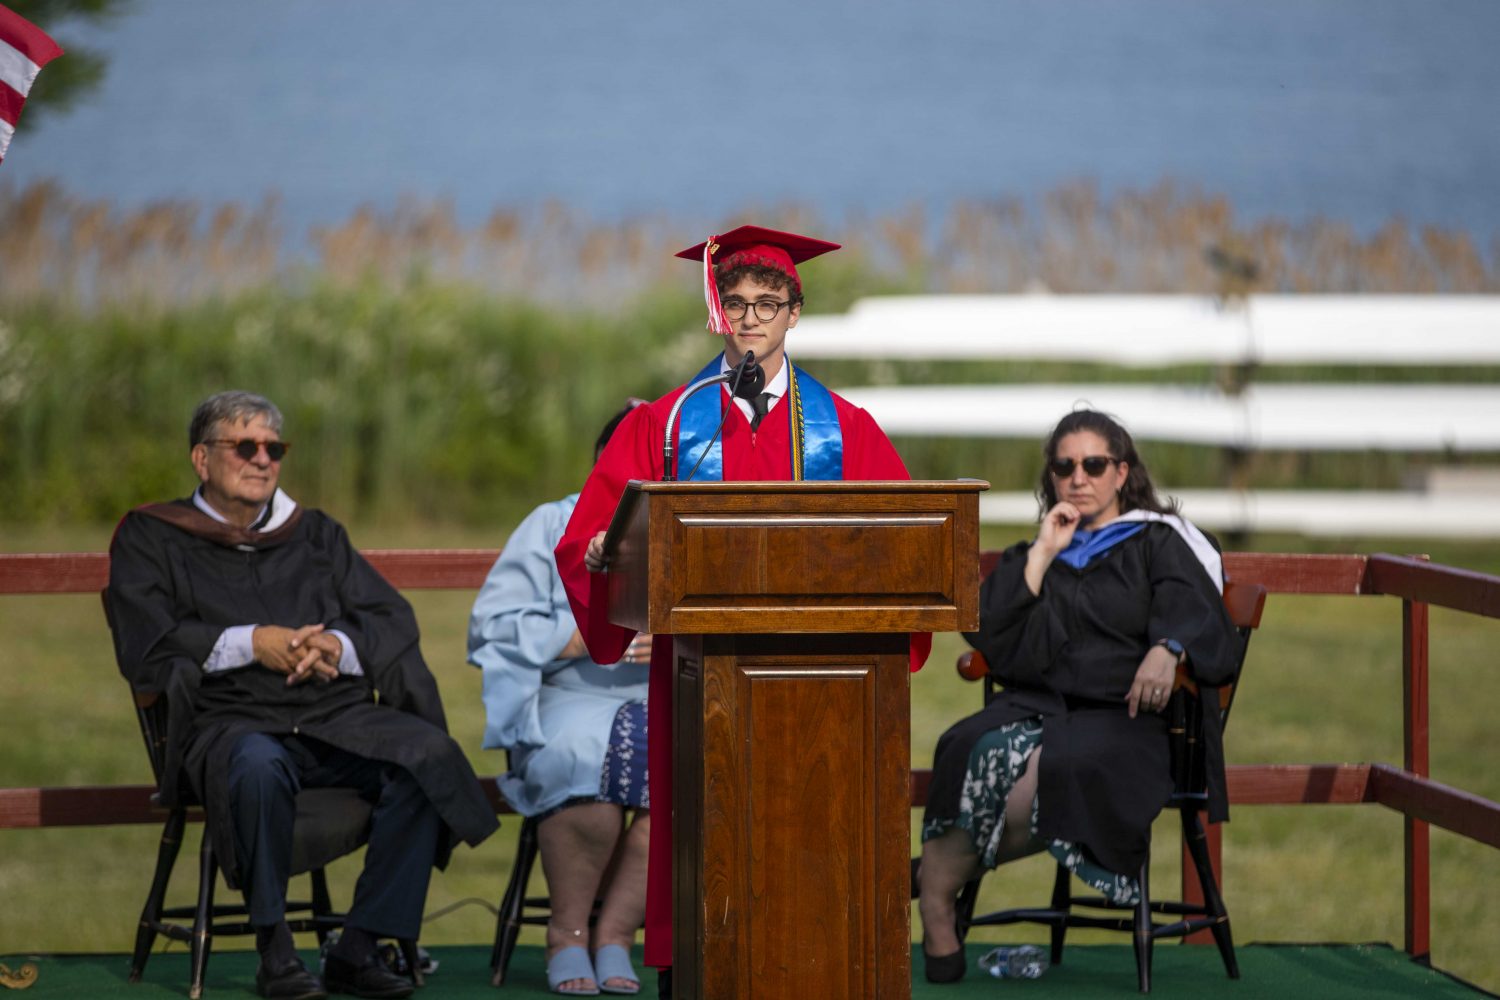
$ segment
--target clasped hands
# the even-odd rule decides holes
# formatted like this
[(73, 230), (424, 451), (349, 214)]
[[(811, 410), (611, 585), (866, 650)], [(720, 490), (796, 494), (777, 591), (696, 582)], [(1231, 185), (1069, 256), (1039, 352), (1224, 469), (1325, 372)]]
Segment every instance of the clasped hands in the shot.
[(278, 626), (256, 626), (252, 636), (253, 651), (258, 662), (275, 671), (287, 675), (287, 687), (303, 683), (315, 677), (325, 683), (339, 676), (338, 665), (342, 656), (342, 643), (336, 635), (325, 632), (323, 624), (313, 624), (294, 629)]

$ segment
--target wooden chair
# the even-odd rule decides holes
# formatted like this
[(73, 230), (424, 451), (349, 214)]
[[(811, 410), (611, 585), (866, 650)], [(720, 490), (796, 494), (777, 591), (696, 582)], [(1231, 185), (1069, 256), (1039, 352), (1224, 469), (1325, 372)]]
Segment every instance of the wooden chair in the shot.
[[(550, 919), (550, 901), (548, 896), (527, 896), (526, 891), (538, 851), (537, 820), (526, 816), (522, 822), (510, 876), (498, 910), (495, 939), (491, 955), (492, 985), (502, 986), (522, 925), (545, 926)], [(537, 911), (528, 914), (527, 909)]]
[[(1071, 872), (1059, 862), (1049, 907), (1015, 908), (977, 916), (972, 915), (981, 881), (977, 878), (966, 885), (958, 898), (957, 930), (961, 942), (972, 927), (1028, 922), (1048, 925), (1051, 933), (1050, 962), (1061, 964), (1065, 934), (1069, 927), (1100, 928), (1132, 932), (1140, 993), (1150, 993), (1153, 943), (1160, 938), (1184, 936), (1206, 930), (1212, 934), (1230, 978), (1239, 978), (1229, 919), (1211, 863), (1202, 816), (1207, 804), (1206, 765), (1201, 738), (1201, 716), (1197, 704), (1200, 690), (1184, 668), (1180, 668), (1167, 710), (1174, 789), (1167, 807), (1178, 811), (1183, 836), (1202, 890), (1203, 902), (1152, 900), (1149, 889), (1149, 856), (1139, 872), (1140, 900), (1135, 904), (1117, 904), (1100, 896), (1074, 894)], [(1267, 589), (1257, 584), (1237, 584), (1231, 581), (1225, 586), (1224, 603), (1241, 638), (1239, 662), (1242, 667), (1250, 635), (1259, 626)], [(981, 654), (974, 650), (959, 657), (958, 670), (968, 680), (985, 679), (985, 701), (993, 697), (996, 688)], [(1233, 680), (1217, 689), (1221, 723), (1226, 720), (1239, 680), (1239, 667)], [(1153, 913), (1176, 918), (1166, 923), (1153, 920)], [(1075, 906), (1102, 912), (1076, 913)]]
[[(196, 903), (191, 906), (165, 906), (165, 896), (181, 844), (189, 812), (201, 807), (184, 782), (175, 806), (167, 812), (151, 886), (141, 913), (128, 977), (130, 982), (139, 982), (157, 935), (190, 944), (190, 999), (200, 1000), (213, 937), (223, 935), (254, 935), (244, 903), (215, 904), (214, 899), (220, 868), (210, 837), (205, 829), (199, 853), (199, 879)], [(294, 933), (314, 931), (322, 944), (331, 931), (342, 928), (345, 916), (332, 908), (324, 868), (328, 863), (359, 848), (367, 841), (372, 807), (351, 788), (305, 789), (297, 796), (291, 872), (310, 875), (310, 899), (286, 901), (287, 924)], [(166, 692), (134, 692), (134, 703), (153, 773), (160, 787), (167, 752), (169, 707)], [(400, 947), (416, 984), (423, 983), (415, 941), (400, 941)], [(107, 619), (114, 627), (106, 591), (101, 593)]]

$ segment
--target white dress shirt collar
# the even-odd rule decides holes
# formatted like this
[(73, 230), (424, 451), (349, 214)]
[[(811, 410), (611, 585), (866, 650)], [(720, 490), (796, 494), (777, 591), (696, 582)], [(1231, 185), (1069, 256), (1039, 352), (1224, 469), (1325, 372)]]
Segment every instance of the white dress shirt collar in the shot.
[[(265, 518), (266, 512), (263, 507), (252, 524), (260, 525), (253, 530), (264, 532), (272, 531), (284, 524), (298, 505), (278, 487), (275, 492), (269, 505), (271, 509), (269, 518)], [(200, 486), (193, 494), (192, 501), (196, 507), (220, 523), (229, 523), (228, 519), (208, 503)], [(259, 524), (264, 517), (265, 523)]]

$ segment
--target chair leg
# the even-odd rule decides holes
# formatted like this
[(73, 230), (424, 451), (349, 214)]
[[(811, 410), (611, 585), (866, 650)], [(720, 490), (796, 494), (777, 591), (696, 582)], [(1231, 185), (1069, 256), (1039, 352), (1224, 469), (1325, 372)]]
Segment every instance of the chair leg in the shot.
[(536, 822), (527, 817), (522, 823), (511, 875), (497, 915), (496, 934), (491, 956), (492, 984), (498, 986), (502, 984), (519, 934), (526, 890), (538, 849)]
[(1051, 903), (1051, 908), (1064, 916), (1050, 925), (1050, 960), (1052, 965), (1058, 965), (1062, 962), (1068, 915), (1071, 908), (1070, 878), (1071, 874), (1065, 865), (1057, 863)]
[(1151, 988), (1151, 971), (1153, 952), (1152, 920), (1149, 893), (1149, 869), (1150, 861), (1148, 855), (1139, 872), (1139, 897), (1134, 913), (1134, 947), (1137, 964), (1139, 992), (1143, 994), (1149, 993)]
[(134, 947), (128, 979), (132, 983), (140, 981), (156, 937), (170, 876), (180, 849), (185, 823), (185, 809), (177, 808), (170, 812), (163, 828), (153, 880), (143, 907)]
[(1206, 834), (1200, 817), (1196, 810), (1183, 810), (1183, 833), (1198, 876), (1208, 914), (1214, 921), (1210, 928), (1230, 979), (1239, 979), (1239, 972), (1233, 944), (1229, 917), (1215, 878), (1206, 843)]
[(1222, 920), (1215, 923), (1211, 929), (1225, 966), (1228, 977), (1232, 979), (1240, 979), (1228, 916), (1225, 916)]
[(955, 905), (955, 930), (961, 945), (965, 943), (968, 931), (972, 925), (974, 912), (980, 887), (981, 879), (977, 877), (964, 885), (960, 892)]
[(425, 986), (425, 978), (421, 969), (418, 949), (416, 941), (411, 939), (402, 939), (397, 943), (408, 967), (413, 984), (418, 987)]
[(205, 826), (200, 852), (199, 888), (191, 944), (191, 977), (189, 993), (190, 1000), (201, 1000), (207, 965), (211, 948), (213, 916), (213, 905), (218, 869), (212, 846), (210, 831)]
[(324, 867), (319, 867), (308, 872), (311, 883), (311, 904), (315, 927), (315, 933), (320, 946), (325, 945), (331, 929), (326, 926), (323, 919), (332, 914), (332, 906)]

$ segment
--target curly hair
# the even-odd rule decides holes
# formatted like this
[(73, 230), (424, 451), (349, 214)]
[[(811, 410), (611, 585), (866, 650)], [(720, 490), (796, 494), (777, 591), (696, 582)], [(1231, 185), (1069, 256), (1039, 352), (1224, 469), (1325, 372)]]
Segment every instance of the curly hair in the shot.
[(1043, 464), (1036, 496), (1040, 506), (1039, 517), (1043, 517), (1058, 501), (1055, 483), (1048, 467), (1056, 457), (1058, 445), (1063, 438), (1076, 432), (1087, 431), (1096, 434), (1106, 442), (1111, 457), (1127, 464), (1127, 479), (1119, 491), (1119, 508), (1121, 513), (1141, 509), (1163, 514), (1177, 514), (1180, 504), (1173, 497), (1164, 502), (1158, 495), (1147, 468), (1140, 456), (1129, 432), (1111, 416), (1094, 410), (1080, 409), (1067, 414), (1055, 427), (1043, 445)]
[(804, 297), (796, 282), (788, 275), (779, 269), (765, 265), (746, 263), (723, 269), (715, 268), (715, 280), (721, 298), (727, 290), (746, 278), (750, 278), (762, 285), (785, 292), (792, 306), (803, 305)]

